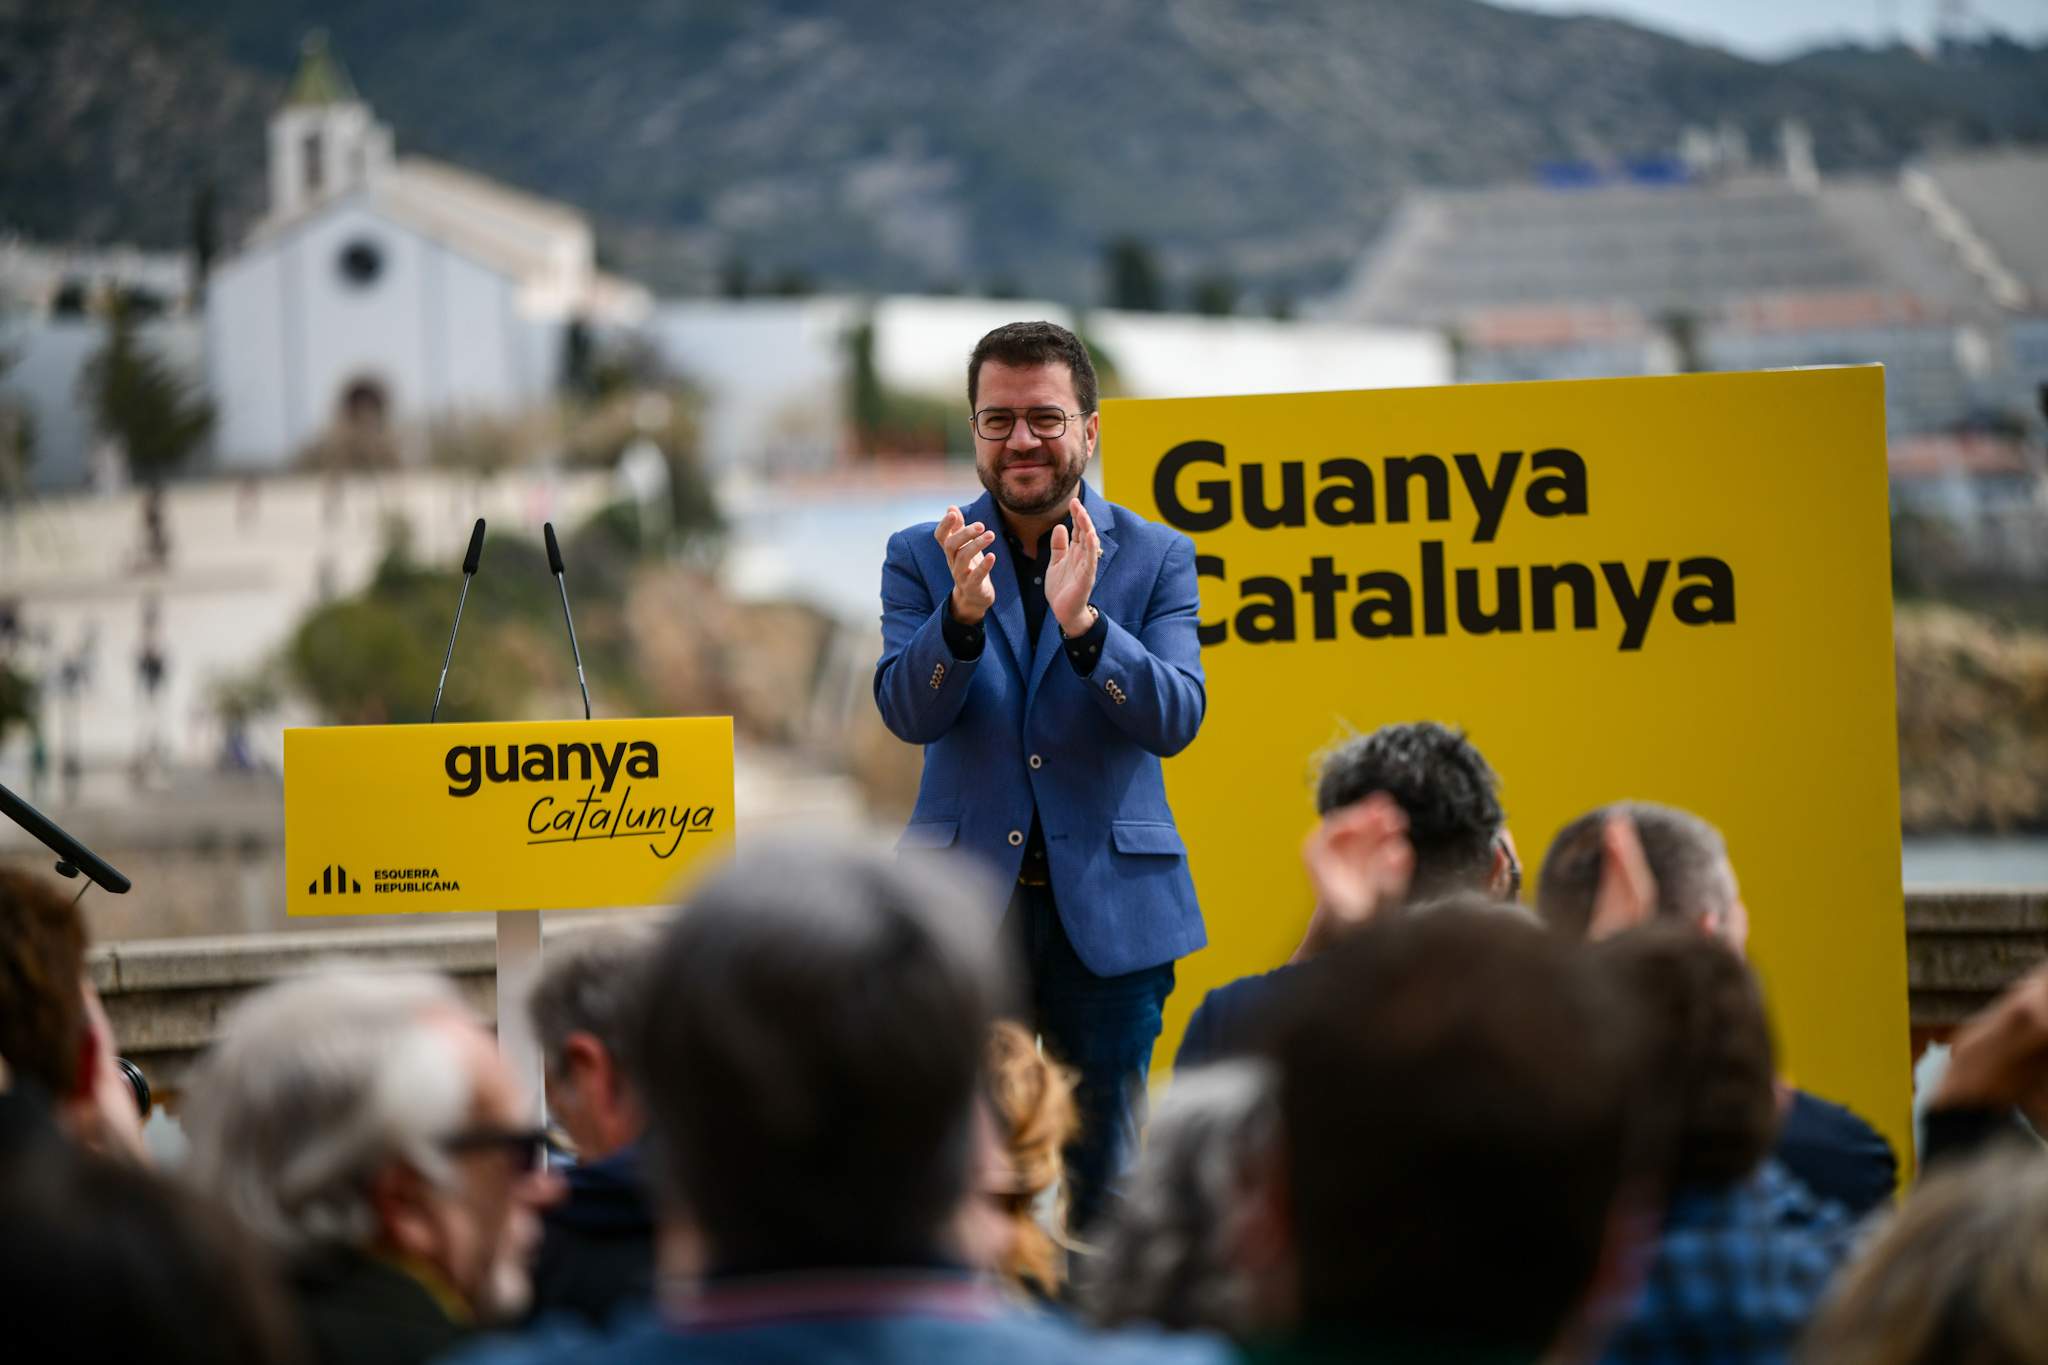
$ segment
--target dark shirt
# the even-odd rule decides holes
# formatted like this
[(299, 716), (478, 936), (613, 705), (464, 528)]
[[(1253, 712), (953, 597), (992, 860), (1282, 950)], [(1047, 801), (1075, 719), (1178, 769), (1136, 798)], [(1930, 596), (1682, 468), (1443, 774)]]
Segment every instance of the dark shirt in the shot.
[(395, 1262), (355, 1251), (334, 1251), (300, 1265), (292, 1277), (293, 1294), (317, 1365), (422, 1365), (449, 1352), (470, 1336), (470, 1328), (450, 1315), (426, 1285)]
[(1655, 1254), (1638, 1297), (1609, 1341), (1603, 1361), (1624, 1365), (1634, 1362), (1741, 1361), (1767, 1365), (1791, 1359), (1793, 1347), (1851, 1246), (1853, 1221), (1839, 1205), (1818, 1199), (1772, 1159), (1747, 1180), (1729, 1186), (1681, 1188), (1668, 1203)]
[(1060, 1316), (1018, 1309), (1003, 1303), (987, 1285), (962, 1272), (864, 1270), (819, 1271), (708, 1281), (685, 1302), (671, 1305), (664, 1317), (647, 1312), (625, 1318), (601, 1337), (563, 1319), (542, 1324), (520, 1338), (500, 1339), (460, 1358), (459, 1365), (782, 1365), (822, 1360), (842, 1365), (1063, 1365), (1079, 1360), (1111, 1365), (1228, 1365), (1234, 1357), (1222, 1343), (1198, 1337), (1169, 1338), (1146, 1330), (1095, 1334)]
[(1510, 1348), (1463, 1347), (1434, 1342), (1424, 1344), (1402, 1343), (1357, 1330), (1307, 1327), (1277, 1337), (1263, 1338), (1244, 1345), (1240, 1358), (1241, 1365), (1535, 1365), (1544, 1356), (1544, 1352)]
[[(1021, 539), (1005, 525), (1003, 533), (1025, 617), (1028, 637), (1027, 648), (1034, 655), (1048, 608), (1043, 576), (1051, 557), (1052, 530), (1048, 529), (1037, 542), (1035, 559), (1023, 556)], [(986, 639), (986, 620), (969, 626), (954, 619), (949, 594), (942, 609), (942, 634), (953, 657), (963, 661), (979, 658)], [(1099, 612), (1087, 632), (1065, 640), (1064, 653), (1077, 676), (1089, 677), (1098, 662), (1107, 633), (1107, 620)], [(1041, 822), (1035, 807), (1019, 879), (1040, 886), (1050, 881), (1049, 862)], [(1064, 524), (1072, 536), (1071, 515)]]
[(1793, 1090), (1772, 1155), (1817, 1196), (1840, 1204), (1858, 1218), (1888, 1203), (1897, 1183), (1897, 1162), (1889, 1142), (1870, 1124), (1847, 1108), (1799, 1090)]
[[(1818, 1197), (1840, 1204), (1858, 1218), (1885, 1204), (1893, 1194), (1897, 1176), (1897, 1160), (1888, 1142), (1871, 1124), (1843, 1106), (1794, 1089), (1772, 1155)], [(1257, 1050), (1269, 1017), (1300, 965), (1288, 964), (1263, 974), (1245, 977), (1212, 989), (1191, 1016), (1175, 1059), (1175, 1070), (1188, 1069)]]
[(1922, 1120), (1921, 1173), (1923, 1178), (1950, 1164), (1967, 1161), (1994, 1148), (2013, 1143), (2028, 1144), (2038, 1150), (2042, 1143), (2017, 1112), (2011, 1108), (1971, 1106), (1929, 1107)]
[(651, 1303), (654, 1274), (654, 1223), (637, 1150), (631, 1146), (609, 1157), (569, 1167), (566, 1172), (567, 1196), (543, 1212), (543, 1235), (534, 1266), (532, 1317), (558, 1311), (573, 1312), (595, 1325), (605, 1324), (623, 1308)]
[(1255, 1050), (1263, 1036), (1268, 1016), (1289, 989), (1288, 982), (1300, 969), (1299, 964), (1286, 964), (1263, 974), (1245, 977), (1215, 988), (1206, 995), (1191, 1016), (1175, 1058), (1175, 1071), (1195, 1068)]

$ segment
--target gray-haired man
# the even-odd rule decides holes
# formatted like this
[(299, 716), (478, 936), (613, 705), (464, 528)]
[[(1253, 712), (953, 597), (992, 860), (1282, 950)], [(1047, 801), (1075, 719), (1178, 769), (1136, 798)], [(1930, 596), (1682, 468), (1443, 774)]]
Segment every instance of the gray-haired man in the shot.
[(559, 1181), (543, 1172), (541, 1135), (524, 1121), (519, 1090), (493, 1039), (444, 979), (428, 975), (332, 970), (270, 986), (238, 1006), (192, 1089), (187, 1108), (191, 1175), (288, 1265), (309, 1340), (323, 1365), (373, 1361), (408, 1365), (441, 1355), (477, 1325), (518, 1314), (529, 1293), (525, 1262), (538, 1235), (537, 1209), (559, 1195)]

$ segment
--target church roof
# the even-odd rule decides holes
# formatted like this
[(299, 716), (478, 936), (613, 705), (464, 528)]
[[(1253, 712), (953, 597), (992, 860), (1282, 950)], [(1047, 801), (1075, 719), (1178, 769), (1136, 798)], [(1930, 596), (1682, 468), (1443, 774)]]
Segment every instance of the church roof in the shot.
[(315, 30), (306, 35), (301, 45), (301, 60), (287, 97), (288, 105), (321, 105), (356, 102), (359, 98), (345, 68), (331, 51), (325, 31)]

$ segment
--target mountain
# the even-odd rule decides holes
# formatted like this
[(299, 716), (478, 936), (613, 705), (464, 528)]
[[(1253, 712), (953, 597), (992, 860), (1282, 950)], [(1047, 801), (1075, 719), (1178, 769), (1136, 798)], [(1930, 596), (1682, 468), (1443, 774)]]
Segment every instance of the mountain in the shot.
[(284, 80), (234, 60), (216, 38), (123, 0), (0, 0), (0, 228), (56, 241), (135, 242), (158, 247), (189, 242), (196, 196), (204, 185), (214, 185), (224, 222), (240, 227), (253, 220), (263, 206), (265, 124), (283, 94)]
[(38, 235), (177, 241), (193, 175), (222, 175), (231, 230), (261, 197), (261, 123), (309, 28), (322, 27), (399, 144), (586, 207), (612, 261), (665, 287), (712, 288), (720, 268), (744, 261), (756, 279), (797, 272), (820, 284), (873, 288), (1012, 288), (1081, 300), (1097, 297), (1103, 244), (1124, 235), (1150, 243), (1173, 281), (1220, 273), (1249, 285), (1248, 302), (1327, 286), (1352, 260), (1403, 185), (1491, 183), (1563, 158), (1611, 160), (1669, 152), (1687, 125), (1732, 123), (1762, 155), (1783, 118), (1807, 123), (1824, 170), (1885, 167), (1924, 147), (2048, 136), (2048, 48), (1994, 43), (1929, 62), (1902, 50), (1822, 52), (1784, 63), (1757, 63), (1611, 20), (1522, 13), (1464, 0), (1048, 0), (1028, 6), (961, 5), (955, 0), (623, 0), (572, 7), (548, 0), (242, 0), (0, 0), (0, 216)]

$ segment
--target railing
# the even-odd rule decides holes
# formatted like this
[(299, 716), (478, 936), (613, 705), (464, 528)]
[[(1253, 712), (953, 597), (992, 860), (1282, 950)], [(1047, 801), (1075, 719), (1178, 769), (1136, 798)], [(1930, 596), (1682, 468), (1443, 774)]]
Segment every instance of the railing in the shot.
[[(89, 972), (101, 995), (121, 1051), (145, 1071), (154, 1092), (173, 1103), (194, 1060), (214, 1038), (225, 1015), (247, 993), (322, 962), (341, 961), (376, 969), (416, 968), (439, 972), (452, 978), (468, 1002), (486, 1019), (495, 1017), (496, 950), (492, 915), (441, 918), (420, 926), (128, 941), (104, 944), (90, 951)], [(548, 943), (604, 923), (641, 917), (613, 912), (561, 917), (543, 923)]]
[[(374, 967), (418, 966), (450, 975), (473, 1005), (488, 1018), (495, 1010), (495, 947), (491, 920), (481, 917), (391, 928), (112, 942), (92, 950), (91, 971), (125, 1054), (140, 1063), (159, 1093), (174, 1099), (194, 1058), (213, 1038), (223, 1015), (247, 992), (323, 960), (344, 959)], [(1914, 1053), (1927, 1040), (1939, 1039), (2016, 977), (2048, 959), (2048, 889), (2020, 891), (1908, 891), (1906, 901), (1908, 972)], [(616, 916), (556, 916), (546, 927), (550, 941)]]

